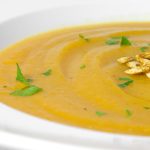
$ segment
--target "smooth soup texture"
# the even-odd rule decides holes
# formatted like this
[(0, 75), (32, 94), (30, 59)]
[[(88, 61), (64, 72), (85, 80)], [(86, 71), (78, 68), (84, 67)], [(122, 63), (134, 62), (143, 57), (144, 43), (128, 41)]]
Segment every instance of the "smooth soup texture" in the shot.
[[(127, 67), (123, 65), (118, 64), (116, 60), (120, 57), (125, 56), (132, 56), (141, 53), (140, 48), (146, 44), (150, 44), (150, 23), (119, 23), (117, 24), (102, 24), (67, 28), (48, 32), (24, 40), (3, 50), (0, 54), (0, 98), (1, 102), (22, 111), (38, 117), (65, 124), (77, 126), (94, 130), (104, 131), (116, 133), (121, 133), (145, 135), (150, 135), (150, 80), (143, 75), (136, 75), (130, 76), (125, 74), (124, 71)], [(32, 84), (42, 88), (42, 91), (30, 96), (17, 96), (10, 94), (14, 91), (23, 88), (27, 85), (16, 80), (16, 63), (18, 63), (24, 76), (27, 78), (32, 79)], [(120, 44), (109, 44), (105, 41), (113, 37), (119, 37), (121, 36), (126, 36), (132, 42), (132, 46), (120, 46)], [(134, 82), (126, 87), (121, 89), (118, 85), (121, 81), (117, 79), (121, 77), (130, 77)], [(44, 74), (47, 70), (50, 73)], [(146, 49), (149, 51), (150, 47)]]

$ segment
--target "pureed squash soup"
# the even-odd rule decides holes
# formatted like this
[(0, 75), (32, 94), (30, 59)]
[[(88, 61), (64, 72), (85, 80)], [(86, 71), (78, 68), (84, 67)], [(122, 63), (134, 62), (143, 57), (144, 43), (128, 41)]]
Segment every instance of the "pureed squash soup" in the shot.
[(150, 80), (149, 76), (150, 68), (149, 62), (150, 56), (150, 23), (118, 23), (116, 24), (103, 24), (85, 26), (81, 26), (57, 30), (41, 34), (24, 40), (14, 45), (7, 48), (0, 53), (0, 98), (1, 102), (19, 110), (23, 111), (38, 117), (66, 124), (73, 125), (94, 130), (106, 131), (116, 133), (122, 133), (144, 135), (150, 135)]

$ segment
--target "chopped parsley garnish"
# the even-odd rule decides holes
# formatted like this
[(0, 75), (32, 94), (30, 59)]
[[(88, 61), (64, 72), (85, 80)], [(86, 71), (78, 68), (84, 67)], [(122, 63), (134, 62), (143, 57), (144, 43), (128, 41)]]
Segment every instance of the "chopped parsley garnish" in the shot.
[(80, 34), (79, 33), (79, 37), (85, 41), (88, 42), (90, 41), (90, 39), (85, 37), (84, 35)]
[(121, 41), (120, 45), (123, 46), (130, 46), (131, 44), (131, 43), (127, 37), (123, 36), (121, 37)]
[(17, 66), (17, 75), (16, 80), (28, 85), (29, 84), (27, 80), (27, 78), (26, 80), (18, 64), (16, 64)]
[(98, 116), (103, 116), (107, 114), (105, 112), (97, 111), (96, 112), (97, 117)]
[(122, 81), (127, 81), (132, 80), (130, 78), (126, 77), (120, 77), (119, 80)]
[(140, 48), (141, 53), (142, 52), (145, 52), (149, 47), (148, 46), (144, 46)]
[(128, 109), (125, 110), (127, 117), (131, 117), (132, 116), (132, 112)]
[(150, 110), (150, 107), (145, 106), (144, 109), (149, 110)]
[(47, 69), (47, 71), (42, 74), (46, 76), (47, 76), (51, 75), (52, 71), (50, 68), (48, 71)]
[(106, 43), (108, 45), (115, 45), (120, 43), (121, 46), (127, 46), (131, 45), (131, 43), (128, 39), (127, 37), (123, 36), (121, 37), (113, 37), (107, 40)]
[(80, 66), (80, 69), (82, 69), (86, 68), (86, 65), (84, 64)]
[(121, 83), (117, 85), (121, 88), (124, 88), (134, 82), (133, 81), (133, 80), (129, 78), (125, 77), (118, 78), (120, 79), (118, 80), (123, 81), (125, 82)]
[(113, 37), (109, 39), (106, 41), (107, 46), (108, 45), (114, 45), (119, 44), (120, 40), (120, 37)]
[(33, 82), (33, 79), (28, 78), (27, 81), (29, 82)]
[(32, 85), (31, 85), (29, 86), (28, 86), (22, 89), (17, 90), (11, 93), (11, 95), (18, 96), (31, 96), (41, 91), (42, 91), (42, 89), (36, 86)]
[(42, 89), (34, 85), (30, 85), (30, 82), (32, 82), (32, 79), (26, 79), (23, 74), (18, 64), (17, 65), (17, 75), (16, 80), (21, 82), (25, 84), (27, 86), (25, 88), (21, 89), (19, 89), (11, 93), (10, 94), (10, 95), (17, 96), (31, 96), (41, 91), (42, 91)]

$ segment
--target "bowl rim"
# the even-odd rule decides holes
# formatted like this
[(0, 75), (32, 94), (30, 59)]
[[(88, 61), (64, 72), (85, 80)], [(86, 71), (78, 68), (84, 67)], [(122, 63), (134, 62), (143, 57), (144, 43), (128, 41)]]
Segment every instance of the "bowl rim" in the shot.
[[(47, 121), (39, 118), (34, 117), (19, 111), (13, 109), (3, 104), (0, 104), (0, 115), (2, 118), (4, 113), (6, 117), (7, 118), (0, 119), (0, 130), (7, 131), (5, 132), (15, 133), (23, 135), (30, 136), (35, 138), (39, 138), (48, 140), (52, 140), (60, 142), (76, 144), (87, 146), (91, 146), (97, 148), (103, 147), (116, 148), (125, 148), (132, 149), (142, 147), (142, 149), (145, 149), (141, 146), (145, 146), (145, 148), (150, 145), (150, 137), (146, 136), (138, 136), (122, 134), (117, 134), (104, 132), (92, 131), (87, 129), (83, 129), (66, 125), (62, 125), (58, 123), (50, 122)], [(72, 5), (74, 6), (69, 5), (71, 6), (57, 7), (53, 8), (44, 10), (37, 11), (23, 15), (15, 17), (6, 21), (0, 23), (0, 32), (6, 26), (9, 24), (13, 23), (13, 24), (24, 18), (26, 18), (32, 16), (36, 16), (40, 14), (44, 14), (50, 12), (56, 11), (59, 9), (63, 10), (67, 9), (71, 9), (74, 7), (79, 7), (79, 5)], [(37, 129), (31, 128), (27, 128), (28, 125), (27, 120), (32, 122), (30, 125), (35, 125), (39, 123), (42, 124), (38, 129), (48, 129), (52, 127), (53, 127), (53, 131), (46, 133), (47, 132), (42, 133), (42, 132), (37, 133)], [(19, 122), (18, 122), (13, 125), (12, 126), (13, 119), (17, 119), (21, 121), (25, 126), (24, 128)], [(12, 118), (10, 120), (8, 119), (11, 114)], [(81, 7), (85, 7), (85, 5), (80, 5)], [(68, 133), (63, 132), (68, 130)], [(25, 120), (21, 119), (25, 117)], [(57, 134), (59, 130), (60, 134)], [(127, 141), (128, 145), (125, 145)], [(10, 124), (12, 125), (10, 128)], [(88, 141), (83, 141), (86, 140)]]

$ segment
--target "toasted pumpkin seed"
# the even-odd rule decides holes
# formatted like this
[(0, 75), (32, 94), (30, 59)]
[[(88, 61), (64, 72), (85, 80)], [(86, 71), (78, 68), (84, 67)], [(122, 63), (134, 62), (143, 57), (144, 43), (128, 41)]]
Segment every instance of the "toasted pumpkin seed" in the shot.
[(146, 75), (149, 79), (150, 77), (150, 72), (147, 72)]
[(142, 67), (135, 67), (137, 68), (132, 68), (125, 71), (126, 74), (134, 75), (135, 74), (139, 74), (143, 72), (144, 71), (140, 68)]
[(134, 60), (134, 58), (132, 57), (122, 57), (116, 60), (118, 61), (118, 62), (122, 64), (124, 64)]
[(130, 61), (132, 62), (128, 62), (126, 65), (131, 68), (134, 68), (140, 66), (140, 63), (137, 61)]
[(147, 52), (140, 54), (140, 57), (147, 59), (150, 59), (150, 52)]

